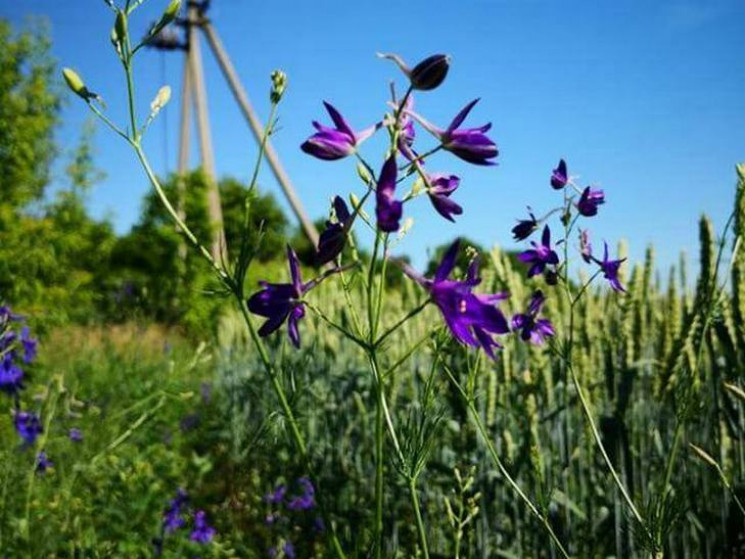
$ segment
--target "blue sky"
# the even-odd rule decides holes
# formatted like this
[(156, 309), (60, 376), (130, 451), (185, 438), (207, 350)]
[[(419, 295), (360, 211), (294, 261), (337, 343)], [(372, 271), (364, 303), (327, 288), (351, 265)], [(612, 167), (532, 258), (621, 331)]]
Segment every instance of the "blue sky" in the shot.
[[(412, 63), (436, 51), (452, 54), (452, 68), (442, 88), (417, 96), (417, 110), (435, 123), (446, 124), (469, 99), (481, 98), (466, 124), (494, 123), (490, 134), (500, 147), (499, 167), (472, 167), (444, 154), (431, 161), (430, 169), (458, 173), (463, 180), (455, 198), (466, 210), (455, 225), (443, 221), (424, 198), (406, 209), (417, 225), (400, 248), (422, 264), (429, 248), (463, 234), (487, 245), (513, 246), (509, 230), (530, 204), (540, 214), (559, 201), (547, 183), (551, 170), (562, 156), (582, 185), (597, 184), (605, 190), (607, 202), (597, 217), (586, 223), (596, 240), (629, 240), (632, 260), (640, 259), (647, 244), (654, 243), (661, 267), (674, 263), (681, 248), (697, 256), (697, 219), (707, 212), (721, 228), (730, 210), (734, 189), (734, 163), (745, 160), (745, 37), (740, 23), (745, 20), (745, 3), (738, 0), (586, 2), (473, 0), (458, 2), (341, 2), (250, 2), (246, 0), (214, 0), (210, 14), (260, 116), (268, 116), (269, 73), (277, 67), (288, 73), (290, 86), (281, 108), (281, 128), (274, 143), (310, 215), (324, 216), (331, 196), (359, 189), (352, 159), (326, 163), (303, 154), (297, 147), (311, 132), (310, 120), (328, 121), (320, 101), (327, 99), (337, 106), (356, 129), (377, 121), (386, 109), (389, 80), (404, 81), (393, 64), (374, 58), (377, 51), (397, 52)], [(20, 25), (28, 15), (42, 15), (50, 19), (54, 55), (61, 64), (77, 68), (91, 88), (105, 96), (112, 118), (124, 122), (123, 75), (108, 40), (112, 14), (101, 1), (26, 0), (0, 4), (0, 15)], [(109, 215), (118, 231), (126, 231), (136, 218), (147, 183), (129, 148), (101, 126), (97, 134), (97, 163), (108, 175), (91, 195), (90, 206), (95, 215)], [(247, 179), (258, 150), (205, 44), (205, 59), (211, 123), (218, 173)], [(138, 100), (143, 113), (162, 82), (179, 90), (181, 55), (146, 52), (137, 66)], [(178, 94), (149, 133), (145, 144), (158, 173), (175, 170), (178, 120)], [(73, 147), (88, 110), (72, 98), (65, 106), (58, 138), (62, 146)], [(142, 31), (158, 16), (166, 0), (147, 0), (132, 23)], [(362, 146), (364, 155), (377, 164), (382, 163), (382, 137)], [(268, 169), (259, 178), (263, 189), (282, 196)], [(422, 130), (419, 145), (432, 143)]]

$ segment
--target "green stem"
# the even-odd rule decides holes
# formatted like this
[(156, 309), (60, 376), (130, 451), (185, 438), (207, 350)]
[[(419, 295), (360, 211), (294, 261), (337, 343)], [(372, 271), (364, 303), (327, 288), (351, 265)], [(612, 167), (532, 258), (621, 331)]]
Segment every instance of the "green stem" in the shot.
[(409, 490), (412, 502), (412, 507), (414, 510), (418, 533), (424, 559), (429, 559), (429, 553), (426, 533), (421, 513), (419, 501), (416, 486), (416, 477), (411, 477), (409, 480)]
[(432, 300), (428, 299), (426, 301), (408, 313), (403, 317), (396, 323), (383, 333), (375, 342), (375, 347), (380, 347), (384, 340), (392, 334), (405, 323), (410, 319), (422, 312), (431, 301)]

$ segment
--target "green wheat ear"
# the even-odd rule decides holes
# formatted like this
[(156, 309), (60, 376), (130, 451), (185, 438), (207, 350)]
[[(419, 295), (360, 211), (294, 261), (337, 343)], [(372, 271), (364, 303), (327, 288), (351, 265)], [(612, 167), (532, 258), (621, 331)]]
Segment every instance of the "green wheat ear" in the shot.
[(735, 198), (734, 230), (735, 242), (739, 242), (739, 249), (734, 259), (732, 270), (732, 296), (733, 306), (732, 310), (734, 326), (740, 355), (745, 358), (745, 164), (737, 165), (738, 179)]

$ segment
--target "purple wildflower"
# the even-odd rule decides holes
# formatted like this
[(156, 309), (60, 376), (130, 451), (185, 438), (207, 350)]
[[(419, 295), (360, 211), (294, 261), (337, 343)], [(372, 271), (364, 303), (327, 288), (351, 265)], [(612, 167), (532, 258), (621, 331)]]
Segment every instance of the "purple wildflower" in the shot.
[(544, 338), (553, 336), (555, 333), (554, 327), (548, 319), (536, 318), (545, 300), (542, 291), (538, 290), (533, 293), (526, 314), (515, 314), (512, 319), (512, 328), (516, 331), (521, 331), (520, 336), (523, 341), (528, 341), (533, 344), (540, 345), (544, 340)]
[(588, 264), (592, 262), (592, 247), (589, 236), (589, 231), (585, 229), (586, 230), (580, 230), (579, 235), (580, 249), (580, 253), (583, 260)]
[(426, 129), (441, 141), (442, 147), (465, 161), (479, 165), (492, 165), (495, 163), (489, 160), (497, 157), (499, 152), (495, 143), (484, 134), (491, 128), (491, 122), (479, 127), (467, 129), (458, 129), (479, 99), (475, 99), (462, 109), (445, 130), (436, 127), (412, 111), (408, 113), (414, 118)]
[(163, 518), (163, 526), (166, 533), (174, 532), (185, 525), (185, 521), (182, 515), (182, 510), (188, 499), (187, 493), (182, 489), (178, 489), (176, 497), (171, 500), (168, 507), (164, 513)]
[(43, 430), (41, 425), (40, 418), (35, 413), (31, 412), (16, 411), (14, 415), (14, 424), (17, 432), (27, 446), (33, 445), (39, 435)]
[(429, 176), (429, 182), (432, 187), (428, 189), (427, 193), (432, 204), (436, 211), (447, 220), (454, 222), (453, 215), (461, 215), (463, 211), (462, 207), (450, 199), (451, 194), (458, 188), (460, 180), (456, 175), (448, 175), (434, 174)]
[(82, 431), (78, 428), (71, 428), (68, 433), (69, 439), (73, 442), (74, 442), (78, 443), (83, 441), (83, 436)]
[(286, 494), (287, 489), (285, 485), (281, 484), (276, 487), (272, 492), (267, 493), (264, 497), (264, 501), (269, 504), (278, 504), (282, 502)]
[(288, 503), (287, 508), (294, 511), (307, 510), (314, 508), (316, 504), (315, 499), (315, 489), (311, 481), (306, 477), (302, 477), (298, 481), (303, 490), (302, 495), (293, 497)]
[(529, 278), (544, 272), (547, 265), (557, 265), (559, 262), (558, 254), (551, 248), (550, 228), (546, 225), (543, 230), (542, 239), (540, 245), (534, 241), (530, 242), (534, 248), (523, 252), (518, 255), (518, 259), (523, 262), (531, 265), (528, 274)]
[(556, 169), (553, 170), (550, 182), (552, 187), (556, 190), (560, 190), (566, 186), (569, 180), (566, 163), (563, 158), (561, 159)]
[(394, 199), (397, 175), (397, 167), (395, 154), (392, 154), (385, 162), (380, 173), (376, 190), (376, 213), (378, 226), (381, 231), (390, 233), (398, 230), (403, 208), (402, 202)]
[(13, 395), (23, 388), (24, 371), (14, 362), (14, 353), (12, 350), (5, 354), (0, 362), (0, 391)]
[(301, 148), (304, 152), (323, 160), (337, 160), (352, 154), (361, 143), (368, 138), (380, 127), (381, 123), (372, 126), (356, 134), (339, 112), (330, 104), (324, 101), (325, 106), (336, 128), (329, 128), (315, 121), (313, 125), (318, 131), (302, 144)]
[(621, 265), (626, 259), (626, 258), (615, 260), (609, 260), (608, 247), (607, 243), (604, 243), (604, 253), (603, 260), (601, 261), (595, 258), (592, 259), (599, 265), (603, 272), (604, 278), (608, 280), (612, 289), (618, 292), (623, 292), (627, 291), (622, 286), (618, 277), (618, 273)]
[(190, 538), (191, 540), (202, 544), (206, 544), (211, 542), (216, 533), (215, 529), (207, 524), (206, 513), (202, 510), (198, 510), (194, 516), (194, 529), (191, 533)]
[(53, 466), (53, 462), (48, 459), (46, 452), (43, 450), (37, 454), (36, 461), (36, 472), (40, 474), (44, 474), (47, 470)]
[(333, 205), (337, 221), (333, 223), (331, 221), (327, 221), (325, 230), (321, 233), (318, 245), (318, 251), (316, 259), (318, 264), (322, 265), (332, 261), (342, 252), (346, 242), (346, 236), (351, 227), (354, 220), (355, 216), (350, 213), (344, 200), (340, 197), (336, 196), (333, 201)]
[(473, 288), (481, 282), (478, 276), (478, 262), (474, 261), (469, 268), (465, 281), (448, 280), (448, 277), (454, 269), (460, 241), (455, 241), (447, 251), (437, 269), (433, 278), (426, 278), (407, 266), (403, 266), (404, 272), (428, 291), (433, 301), (439, 309), (450, 331), (459, 342), (469, 346), (480, 347), (491, 357), (495, 358), (493, 348), (502, 347), (493, 339), (492, 334), (504, 334), (509, 332), (509, 327), (503, 313), (496, 307), (495, 302), (508, 298), (506, 294), (472, 294)]
[(37, 354), (37, 340), (30, 337), (30, 330), (28, 326), (24, 326), (21, 330), (21, 335), (20, 337), (24, 352), (23, 360), (26, 364), (31, 363)]
[(432, 55), (421, 61), (411, 70), (397, 54), (379, 54), (378, 56), (389, 59), (396, 63), (410, 81), (412, 89), (426, 91), (434, 89), (440, 85), (446, 77), (449, 69), (450, 57), (444, 54), (438, 54)]
[(521, 241), (527, 239), (538, 227), (538, 222), (533, 213), (529, 210), (530, 219), (518, 220), (518, 224), (512, 229), (513, 237), (514, 241)]
[(590, 186), (588, 186), (583, 191), (577, 204), (577, 208), (580, 214), (586, 217), (591, 217), (596, 215), (598, 210), (598, 206), (605, 203), (604, 192), (603, 190), (592, 190)]
[(331, 274), (339, 270), (332, 270), (317, 278), (306, 283), (303, 283), (300, 270), (300, 265), (296, 254), (288, 244), (287, 253), (292, 283), (274, 284), (263, 281), (259, 282), (263, 289), (251, 296), (248, 301), (248, 308), (252, 313), (268, 318), (259, 330), (259, 335), (265, 337), (277, 330), (287, 319), (288, 322), (288, 334), (291, 341), (296, 347), (300, 347), (300, 338), (298, 324), (305, 314), (304, 306), (301, 300), (302, 296)]

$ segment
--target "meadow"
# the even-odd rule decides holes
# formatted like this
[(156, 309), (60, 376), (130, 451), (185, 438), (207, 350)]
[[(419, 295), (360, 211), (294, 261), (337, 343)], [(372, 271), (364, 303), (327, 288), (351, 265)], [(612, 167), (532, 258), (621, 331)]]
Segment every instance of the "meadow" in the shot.
[[(140, 45), (128, 31), (140, 2), (108, 3), (114, 21), (111, 42), (122, 66), (129, 104), (126, 125), (112, 121), (95, 91), (95, 80), (66, 67), (62, 75), (74, 98), (131, 148), (154, 192), (146, 204), (146, 220), (126, 246), (160, 242), (171, 268), (137, 276), (137, 287), (112, 273), (103, 283), (116, 293), (86, 319), (43, 312), (52, 300), (62, 305), (68, 288), (59, 288), (35, 305), (20, 287), (12, 287), (0, 312), (0, 398), (0, 552), (7, 557), (485, 558), (562, 557), (745, 557), (745, 253), (745, 164), (735, 166), (731, 215), (725, 224), (700, 217), (697, 267), (683, 254), (677, 267), (661, 271), (650, 246), (642, 263), (628, 261), (625, 243), (600, 246), (587, 229), (603, 217), (604, 190), (576, 185), (563, 160), (547, 171), (545, 188), (555, 190), (557, 207), (522, 219), (511, 230), (524, 251), (485, 250), (462, 239), (440, 249), (427, 270), (418, 271), (394, 254), (417, 229), (404, 219), (409, 202), (428, 204), (447, 221), (469, 210), (456, 203), (460, 177), (430, 172), (435, 154), (490, 166), (499, 154), (486, 126), (465, 128), (472, 101), (443, 129), (412, 110), (409, 98), (435, 90), (446, 79), (451, 59), (437, 54), (410, 67), (396, 55), (382, 55), (400, 69), (404, 95), (393, 94), (381, 122), (355, 132), (333, 106), (326, 107), (334, 128), (318, 124), (301, 149), (318, 160), (357, 159), (356, 191), (335, 197), (318, 244), (305, 260), (291, 246), (262, 257), (262, 243), (272, 242), (255, 189), (264, 148), (275, 130), (287, 78), (280, 70), (271, 75), (271, 107), (252, 179), (246, 189), (233, 188), (237, 210), (221, 246), (205, 209), (181, 198), (179, 178), (161, 179), (152, 171), (142, 137), (172, 94), (165, 85), (138, 119), (133, 68)], [(390, 137), (385, 153), (369, 158), (360, 145), (374, 133)], [(172, 1), (148, 33), (153, 37), (177, 17), (181, 2)], [(210, 187), (190, 178), (202, 198)], [(90, 164), (83, 149), (78, 168)], [(65, 208), (81, 208), (72, 197)]]

